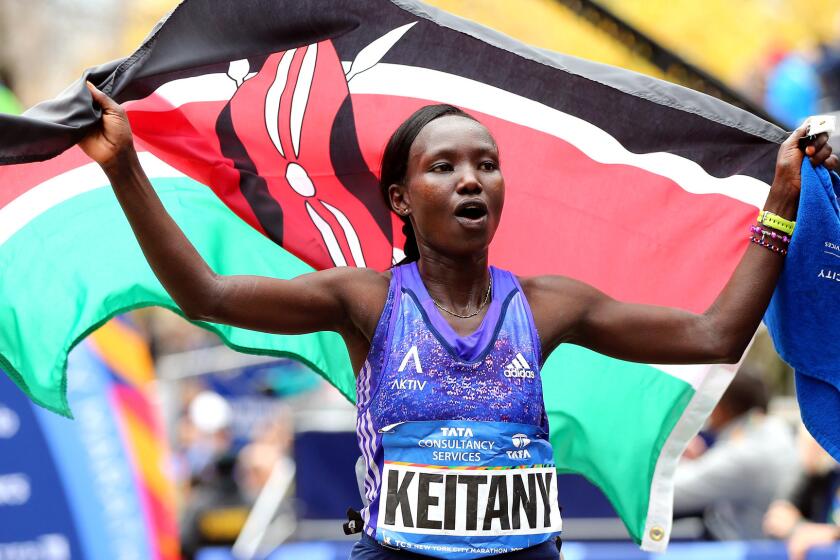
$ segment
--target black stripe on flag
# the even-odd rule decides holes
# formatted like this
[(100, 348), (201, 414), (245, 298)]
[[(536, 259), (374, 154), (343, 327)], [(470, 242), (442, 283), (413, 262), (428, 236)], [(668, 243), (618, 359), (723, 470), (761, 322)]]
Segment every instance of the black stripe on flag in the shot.
[[(419, 22), (383, 57), (383, 62), (420, 67), (450, 73), (506, 90), (593, 123), (620, 141), (630, 151), (640, 153), (667, 151), (695, 161), (712, 175), (721, 177), (741, 173), (770, 182), (777, 145), (787, 136), (781, 129), (749, 113), (711, 97), (680, 86), (632, 72), (534, 48), (482, 26), (412, 0), (310, 0), (306, 2), (267, 0), (185, 0), (157, 27), (137, 52), (123, 60), (94, 69), (85, 75), (120, 101), (141, 98), (170, 79), (205, 73), (233, 60), (251, 58), (256, 65), (268, 54), (331, 38), (342, 60), (351, 60), (369, 42), (406, 23)], [(98, 116), (81, 81), (57, 99), (40, 104), (21, 117), (0, 115), (0, 163), (17, 163), (47, 159), (72, 146), (96, 121)], [(746, 149), (755, 157), (735, 157)]]

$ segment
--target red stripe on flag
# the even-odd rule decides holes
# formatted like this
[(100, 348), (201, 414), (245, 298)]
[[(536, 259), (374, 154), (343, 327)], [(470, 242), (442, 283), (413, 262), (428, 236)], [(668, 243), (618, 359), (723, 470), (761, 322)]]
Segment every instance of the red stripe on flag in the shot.
[(41, 183), (60, 174), (89, 163), (92, 161), (76, 146), (58, 156), (48, 161), (5, 166), (0, 167), (0, 209), (24, 193)]

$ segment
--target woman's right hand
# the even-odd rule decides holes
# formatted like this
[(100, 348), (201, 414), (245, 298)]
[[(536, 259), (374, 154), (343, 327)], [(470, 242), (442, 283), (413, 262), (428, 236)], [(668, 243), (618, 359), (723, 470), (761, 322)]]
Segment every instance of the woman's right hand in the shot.
[(79, 147), (92, 159), (104, 169), (117, 165), (123, 155), (130, 154), (133, 149), (133, 138), (129, 121), (123, 108), (117, 103), (88, 81), (87, 86), (91, 93), (94, 100), (101, 106), (103, 113), (99, 125), (79, 142)]

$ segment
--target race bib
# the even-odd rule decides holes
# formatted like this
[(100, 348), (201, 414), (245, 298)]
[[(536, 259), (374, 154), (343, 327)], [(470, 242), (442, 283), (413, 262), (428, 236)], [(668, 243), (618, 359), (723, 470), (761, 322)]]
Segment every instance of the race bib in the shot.
[(384, 459), (376, 537), (383, 545), (441, 558), (471, 559), (523, 549), (556, 537), (561, 532), (561, 520), (557, 500), (556, 472), (551, 446), (544, 431), (533, 425), (508, 423), (459, 421), (404, 422), (383, 429)]

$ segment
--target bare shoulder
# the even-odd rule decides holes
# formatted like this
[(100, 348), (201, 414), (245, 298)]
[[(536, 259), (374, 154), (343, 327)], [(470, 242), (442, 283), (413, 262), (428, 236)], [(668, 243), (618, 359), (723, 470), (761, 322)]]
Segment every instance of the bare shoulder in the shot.
[(384, 308), (387, 297), (392, 274), (390, 270), (380, 271), (370, 268), (361, 268), (341, 267), (315, 272), (334, 289), (340, 295), (347, 317), (355, 328), (363, 334), (365, 338), (369, 340), (375, 329)]
[(534, 320), (543, 348), (543, 355), (547, 356), (556, 346), (569, 339), (584, 313), (595, 300), (603, 294), (588, 284), (565, 276), (555, 275), (543, 275), (518, 278), (533, 314)]
[(367, 302), (380, 300), (384, 303), (388, 291), (391, 274), (390, 270), (383, 272), (371, 268), (337, 267), (322, 270), (301, 276), (296, 279), (306, 285), (327, 288), (332, 292), (336, 294), (346, 303), (361, 301)]
[(546, 298), (551, 300), (571, 298), (577, 300), (582, 298), (586, 299), (599, 293), (595, 288), (581, 281), (563, 275), (539, 275), (541, 276), (519, 277), (518, 279), (527, 299), (531, 302), (538, 303), (544, 303)]
[(346, 269), (348, 273), (352, 272), (352, 276), (348, 275), (346, 279), (348, 283), (353, 285), (355, 291), (362, 297), (369, 295), (378, 300), (382, 299), (383, 305), (388, 291), (392, 274), (391, 270), (380, 271), (370, 268), (355, 268), (351, 269)]

